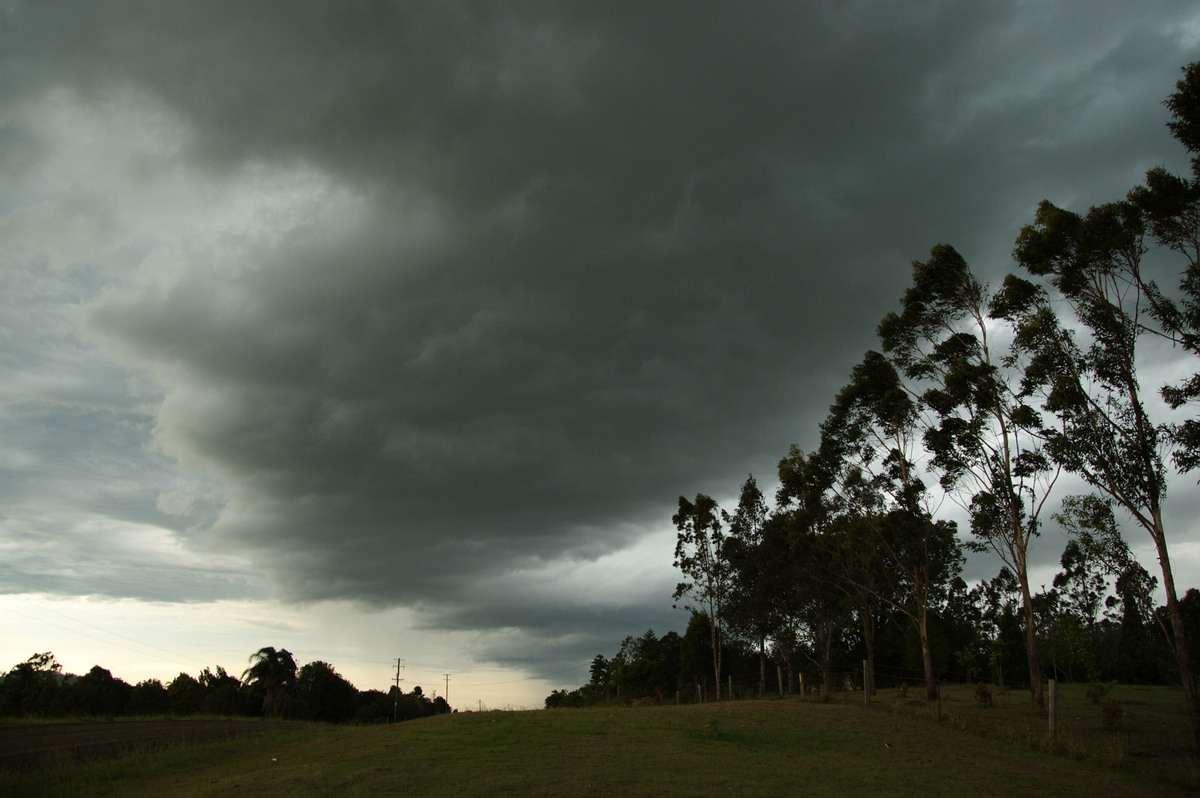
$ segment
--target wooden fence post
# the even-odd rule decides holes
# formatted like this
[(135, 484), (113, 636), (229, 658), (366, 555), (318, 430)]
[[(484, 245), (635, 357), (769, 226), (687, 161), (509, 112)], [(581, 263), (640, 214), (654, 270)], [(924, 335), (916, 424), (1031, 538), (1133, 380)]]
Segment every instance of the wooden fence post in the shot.
[(1056, 741), (1057, 737), (1057, 679), (1050, 679), (1048, 685), (1048, 715), (1049, 733), (1051, 741)]

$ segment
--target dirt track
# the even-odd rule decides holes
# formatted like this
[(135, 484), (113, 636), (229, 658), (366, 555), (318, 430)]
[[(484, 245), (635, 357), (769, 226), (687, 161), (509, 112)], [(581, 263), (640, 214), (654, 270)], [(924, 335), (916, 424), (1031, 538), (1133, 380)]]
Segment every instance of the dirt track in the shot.
[(277, 723), (251, 720), (243, 721), (202, 720), (188, 721), (154, 721), (108, 722), (33, 725), (0, 727), (0, 769), (23, 769), (35, 766), (42, 761), (61, 757), (88, 758), (111, 755), (125, 750), (159, 748), (181, 743), (205, 741), (277, 731), (300, 730), (307, 724)]

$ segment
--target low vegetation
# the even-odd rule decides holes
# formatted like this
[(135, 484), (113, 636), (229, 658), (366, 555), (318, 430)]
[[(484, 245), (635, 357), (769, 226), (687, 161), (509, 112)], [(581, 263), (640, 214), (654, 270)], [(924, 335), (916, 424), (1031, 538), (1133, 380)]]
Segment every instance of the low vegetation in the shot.
[(0, 773), (0, 794), (19, 796), (162, 796), (425, 795), (856, 795), (882, 793), (898, 796), (978, 794), (1019, 796), (1174, 795), (1195, 791), (1199, 782), (1190, 754), (1189, 724), (1176, 689), (1116, 686), (1108, 697), (1124, 710), (1116, 729), (1106, 729), (1103, 705), (1090, 702), (1080, 685), (1061, 694), (1059, 740), (1048, 740), (1044, 717), (1029, 709), (1028, 693), (995, 690), (991, 707), (976, 699), (972, 685), (944, 688), (941, 705), (883, 692), (866, 708), (859, 693), (828, 701), (792, 699), (547, 711), (456, 713), (406, 723), (376, 726), (311, 725), (300, 731), (133, 754), (83, 765), (64, 760), (34, 773)]

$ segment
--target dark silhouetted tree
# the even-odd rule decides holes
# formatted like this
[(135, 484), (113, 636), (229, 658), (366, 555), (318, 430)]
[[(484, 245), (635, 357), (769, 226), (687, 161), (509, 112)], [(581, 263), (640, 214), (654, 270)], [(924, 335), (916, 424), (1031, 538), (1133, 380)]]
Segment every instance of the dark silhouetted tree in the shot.
[(1041, 512), (1060, 472), (1042, 451), (1040, 414), (1020, 396), (1020, 371), (1014, 356), (997, 351), (990, 328), (996, 327), (997, 313), (1007, 315), (1007, 309), (992, 309), (988, 288), (973, 275), (965, 260), (951, 246), (937, 245), (926, 262), (913, 262), (913, 282), (903, 295), (901, 312), (888, 314), (877, 328), (884, 350), (904, 373), (910, 392), (919, 397), (925, 449), (933, 456), (929, 467), (939, 475), (942, 488), (970, 512), (973, 549), (995, 551), (1016, 577), (1021, 596), (1032, 704), (1042, 706), (1042, 682), (1032, 593), (1028, 579), (1029, 547), (1039, 531)]
[(296, 693), (299, 699), (307, 705), (310, 719), (325, 722), (344, 722), (353, 718), (356, 707), (357, 691), (351, 683), (345, 679), (328, 663), (321, 661), (314, 661), (301, 667), (296, 678)]
[(261, 696), (262, 700), (263, 713), (268, 716), (277, 717), (283, 714), (287, 704), (287, 700), (295, 684), (297, 672), (297, 666), (291, 653), (285, 649), (276, 650), (272, 647), (263, 647), (250, 656), (251, 665), (245, 671), (242, 678), (245, 686), (252, 694)]
[(731, 587), (732, 575), (725, 547), (726, 536), (723, 527), (720, 509), (715, 501), (706, 495), (698, 494), (692, 503), (683, 497), (679, 497), (679, 511), (672, 519), (678, 531), (674, 565), (691, 581), (678, 583), (673, 599), (689, 601), (684, 608), (704, 615), (709, 620), (710, 641), (717, 700), (721, 695), (721, 652), (723, 633), (723, 615)]

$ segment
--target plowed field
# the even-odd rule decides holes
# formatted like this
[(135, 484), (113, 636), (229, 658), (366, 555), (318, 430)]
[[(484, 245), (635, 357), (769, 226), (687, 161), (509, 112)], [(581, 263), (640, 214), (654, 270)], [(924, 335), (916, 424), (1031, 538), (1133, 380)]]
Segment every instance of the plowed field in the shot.
[(180, 721), (148, 721), (76, 723), (0, 727), (0, 769), (24, 769), (53, 758), (92, 758), (132, 750), (154, 749), (180, 744), (304, 728), (304, 724), (273, 723), (251, 720), (246, 721), (206, 720)]

